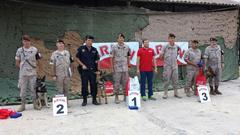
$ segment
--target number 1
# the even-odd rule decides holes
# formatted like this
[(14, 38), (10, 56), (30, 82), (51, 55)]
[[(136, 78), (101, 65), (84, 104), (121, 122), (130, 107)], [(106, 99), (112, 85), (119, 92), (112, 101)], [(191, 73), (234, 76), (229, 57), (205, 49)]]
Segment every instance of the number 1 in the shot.
[(136, 99), (136, 97), (135, 97), (131, 100), (134, 101), (134, 106), (137, 106)]

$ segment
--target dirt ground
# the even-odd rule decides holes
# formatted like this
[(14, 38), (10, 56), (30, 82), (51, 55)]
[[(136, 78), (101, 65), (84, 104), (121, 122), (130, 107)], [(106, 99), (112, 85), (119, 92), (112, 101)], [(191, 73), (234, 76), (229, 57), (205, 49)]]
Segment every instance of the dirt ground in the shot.
[[(0, 120), (0, 134), (3, 135), (80, 135), (113, 135), (111, 134), (120, 135), (146, 135), (150, 134), (157, 135), (240, 135), (240, 106), (239, 102), (240, 96), (240, 79), (239, 79), (221, 83), (220, 89), (224, 94), (221, 96), (211, 96), (212, 103), (202, 104), (198, 102), (196, 97), (186, 97), (183, 92), (183, 89), (180, 90), (183, 97), (182, 99), (175, 99), (172, 92), (169, 93), (169, 97), (166, 101), (161, 98), (163, 93), (154, 93), (158, 101), (150, 101), (142, 102), (142, 107), (139, 111), (129, 110), (124, 102), (120, 104), (116, 105), (112, 96), (109, 99), (109, 104), (105, 104), (98, 106), (91, 105), (91, 99), (88, 99), (89, 104), (85, 107), (80, 106), (82, 100), (74, 100), (69, 102), (71, 106), (69, 110), (71, 112), (68, 116), (53, 117), (52, 112), (52, 108), (49, 109), (45, 108), (40, 111), (33, 110), (32, 105), (28, 105), (26, 110), (21, 118), (15, 119)], [(6, 106), (3, 108), (9, 108), (16, 109), (18, 106)]]

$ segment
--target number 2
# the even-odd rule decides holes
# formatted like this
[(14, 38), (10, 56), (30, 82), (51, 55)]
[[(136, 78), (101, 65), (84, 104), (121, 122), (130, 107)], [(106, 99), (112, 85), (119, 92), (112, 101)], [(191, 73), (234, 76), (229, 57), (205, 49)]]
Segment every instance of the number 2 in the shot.
[(56, 108), (59, 108), (57, 112), (57, 114), (61, 114), (65, 112), (63, 110), (64, 106), (61, 104), (60, 104), (56, 106), (58, 107)]
[(202, 93), (203, 97), (204, 96), (203, 100), (206, 101), (208, 100), (207, 94), (206, 93)]

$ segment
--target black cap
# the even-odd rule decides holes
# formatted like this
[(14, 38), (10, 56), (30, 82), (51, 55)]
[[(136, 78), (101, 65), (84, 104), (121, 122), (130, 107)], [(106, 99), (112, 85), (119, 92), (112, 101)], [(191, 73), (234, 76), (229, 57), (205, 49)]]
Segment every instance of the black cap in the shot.
[(90, 35), (86, 35), (85, 39), (88, 40), (86, 39), (90, 39), (94, 40), (94, 37)]
[(193, 43), (198, 44), (199, 43), (198, 40), (192, 40)]
[(61, 43), (65, 44), (64, 40), (62, 39), (58, 39), (57, 42), (63, 42)]
[(175, 34), (171, 33), (169, 33), (169, 37), (171, 37), (175, 38), (176, 37)]
[(212, 38), (211, 36), (210, 41), (217, 41), (217, 39), (213, 37)]

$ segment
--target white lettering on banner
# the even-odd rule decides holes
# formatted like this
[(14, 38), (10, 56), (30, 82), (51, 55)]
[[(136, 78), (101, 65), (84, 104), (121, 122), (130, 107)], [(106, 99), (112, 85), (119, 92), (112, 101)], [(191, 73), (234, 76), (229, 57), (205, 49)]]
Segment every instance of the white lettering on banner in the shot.
[[(110, 63), (111, 51), (111, 46), (117, 43), (115, 42), (107, 42), (105, 43), (93, 43), (93, 46), (98, 50), (100, 57), (100, 65), (104, 66), (102, 67), (105, 68), (109, 68), (111, 67)], [(130, 50), (130, 64), (132, 65), (136, 65), (137, 59), (137, 54), (139, 47), (139, 43), (137, 42), (124, 42), (129, 46)], [(188, 42), (175, 42), (178, 47), (179, 47), (179, 51), (178, 52), (179, 54), (177, 59), (179, 64), (186, 64), (186, 63), (183, 58), (183, 57), (185, 53), (188, 48)], [(162, 48), (168, 44), (168, 42), (150, 42), (150, 48), (153, 48), (155, 52), (155, 58), (158, 58)], [(163, 65), (163, 61), (159, 59), (157, 59), (157, 64), (158, 66), (162, 66)]]

